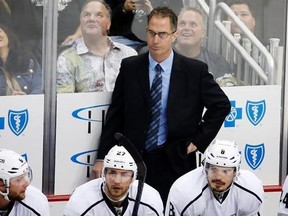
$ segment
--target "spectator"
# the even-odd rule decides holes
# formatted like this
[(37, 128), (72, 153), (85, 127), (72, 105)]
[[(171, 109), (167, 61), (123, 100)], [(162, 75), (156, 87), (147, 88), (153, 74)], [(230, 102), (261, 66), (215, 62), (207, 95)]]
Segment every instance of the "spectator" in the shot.
[(286, 176), (284, 183), (282, 187), (282, 190), (280, 198), (279, 208), (278, 212), (278, 216), (288, 216), (288, 207), (287, 203), (288, 193), (288, 176)]
[(49, 206), (48, 201), (45, 195), (38, 189), (29, 184), (32, 182), (32, 171), (23, 157), (16, 153), (10, 150), (6, 149), (1, 149), (0, 152), (0, 215), (19, 216), (21, 215), (26, 216), (34, 216), (38, 215), (45, 216), (49, 216)]
[(119, 1), (111, 0), (106, 0), (107, 4), (111, 7), (112, 11), (112, 21), (110, 31), (110, 35), (112, 40), (126, 45), (131, 47), (137, 50), (144, 43), (145, 39), (145, 35), (146, 19), (146, 15), (149, 14), (152, 9), (152, 6), (150, 0), (117, 0)]
[(181, 11), (178, 17), (178, 25), (177, 32), (178, 30), (177, 40), (175, 46), (175, 50), (181, 54), (187, 57), (196, 59), (204, 62), (208, 64), (208, 68), (209, 72), (213, 74), (214, 78), (217, 82), (225, 79), (225, 82), (218, 82), (226, 86), (233, 86), (237, 85), (237, 81), (233, 76), (230, 66), (223, 56), (209, 51), (205, 47), (201, 46), (206, 35), (205, 21), (203, 15), (200, 10), (191, 7), (185, 6)]
[(81, 37), (80, 21), (79, 16), (80, 18), (81, 9), (85, 0), (59, 0), (58, 3), (58, 33), (57, 44), (60, 45), (65, 45), (70, 44), (75, 40)]
[(7, 0), (0, 0), (0, 24), (2, 24), (8, 27), (11, 25), (11, 11), (6, 1)]
[[(104, 215), (132, 215), (134, 205), (137, 194), (138, 180), (135, 180), (137, 175), (137, 166), (129, 152), (122, 146), (115, 145), (108, 153), (105, 157), (102, 173), (103, 178), (94, 179), (78, 187), (72, 194), (65, 208), (64, 216), (95, 215), (93, 216)], [(138, 215), (145, 215), (154, 216), (163, 215), (163, 204), (159, 194), (155, 189), (145, 183), (143, 189), (137, 216)]]
[(12, 31), (16, 34), (20, 41), (23, 47), (33, 53), (33, 54), (37, 59), (37, 61), (41, 63), (42, 55), (42, 43), (43, 21), (43, 0), (20, 0), (22, 1), (14, 0), (8, 0), (7, 3), (11, 10), (11, 27)]
[[(229, 4), (230, 7), (235, 14), (248, 28), (253, 34), (254, 32), (256, 22), (255, 19), (255, 15), (252, 7), (248, 1), (244, 0), (234, 0), (236, 1), (231, 1)], [(240, 28), (233, 22), (232, 22), (231, 26), (231, 30), (232, 34), (238, 33), (242, 34), (242, 32)]]
[(170, 190), (165, 212), (165, 215), (183, 215), (187, 216), (210, 215), (216, 216), (227, 215), (239, 215), (252, 216), (260, 215), (260, 211), (263, 203), (264, 195), (263, 186), (260, 180), (251, 172), (247, 170), (240, 170), (240, 155), (239, 150), (234, 141), (220, 140), (215, 140), (207, 149), (205, 153), (204, 166), (196, 169), (184, 175), (175, 181)]
[(37, 61), (33, 56), (33, 55), (23, 48), (20, 44), (18, 39), (8, 28), (3, 25), (0, 25), (0, 95), (15, 95), (38, 94), (43, 93), (42, 88), (42, 71), (40, 66)]
[(185, 0), (184, 1), (182, 0), (150, 0), (153, 7), (153, 8), (161, 6), (166, 6), (172, 9), (175, 13), (175, 14), (179, 14), (180, 10), (184, 5)]
[(81, 31), (83, 36), (75, 41), (72, 46), (63, 51), (58, 58), (57, 65), (57, 89), (58, 93), (86, 92), (105, 91), (113, 91), (116, 78), (119, 72), (120, 63), (122, 59), (132, 55), (137, 55), (137, 52), (133, 49), (124, 45), (114, 42), (107, 36), (111, 23), (111, 15), (109, 6), (104, 1), (98, 0), (89, 0), (84, 3), (81, 14), (80, 21)]
[[(122, 61), (120, 70), (112, 97), (112, 101), (107, 113), (105, 125), (102, 132), (98, 152), (98, 159), (93, 168), (97, 178), (100, 176), (102, 164), (101, 160), (108, 151), (114, 144), (113, 136), (114, 132), (121, 132), (131, 141), (142, 155), (148, 169), (146, 182), (159, 191), (164, 204), (170, 188), (173, 182), (180, 176), (196, 167), (196, 157), (195, 153), (197, 149), (203, 152), (216, 135), (230, 109), (230, 103), (227, 97), (208, 71), (206, 64), (202, 62), (182, 56), (172, 50), (172, 43), (176, 40), (177, 16), (169, 7), (159, 7), (152, 10), (148, 17), (147, 40), (149, 51), (141, 55), (127, 58)], [(157, 81), (151, 84), (155, 76)], [(204, 108), (208, 108), (202, 116)], [(150, 126), (155, 125), (155, 131)], [(160, 96), (154, 99), (154, 95)]]
[(147, 23), (146, 16), (150, 13), (153, 8), (160, 6), (168, 6), (178, 13), (178, 10), (183, 6), (182, 1), (176, 0), (117, 0), (119, 1), (111, 0), (106, 0), (112, 9), (112, 23), (110, 33), (112, 40), (119, 42), (132, 47), (138, 51), (138, 52), (143, 53), (142, 49), (144, 46), (146, 51), (146, 34), (145, 30)]
[[(232, 0), (227, 3), (231, 9), (253, 34), (255, 34), (255, 30), (256, 20), (254, 11), (249, 1), (245, 0)], [(244, 32), (232, 21), (231, 26), (231, 32), (247, 52), (250, 55), (252, 55), (251, 51), (253, 47), (253, 45)], [(239, 78), (238, 81), (241, 85), (247, 85), (251, 84), (244, 75), (246, 73), (250, 74), (248, 79), (251, 79), (251, 73), (245, 69), (245, 62), (243, 58), (241, 60), (236, 58), (232, 66), (234, 71), (239, 74), (236, 76)], [(255, 35), (259, 41), (265, 47), (269, 49), (269, 41), (256, 35)], [(260, 65), (262, 64), (263, 58), (260, 53), (257, 53), (258, 57), (257, 58), (255, 52), (253, 57), (256, 62)], [(256, 80), (255, 84), (260, 84), (262, 83)], [(232, 20), (229, 17), (228, 20)]]
[[(11, 25), (12, 29), (18, 37), (21, 43), (25, 48), (30, 50), (37, 58), (38, 62), (42, 62), (42, 49), (43, 27), (43, 9), (45, 1), (41, 0), (20, 0), (22, 1), (14, 0), (6, 0), (11, 10)], [(81, 33), (79, 26), (79, 18), (82, 5), (85, 0), (59, 0), (58, 3), (58, 45), (64, 45), (80, 37)]]

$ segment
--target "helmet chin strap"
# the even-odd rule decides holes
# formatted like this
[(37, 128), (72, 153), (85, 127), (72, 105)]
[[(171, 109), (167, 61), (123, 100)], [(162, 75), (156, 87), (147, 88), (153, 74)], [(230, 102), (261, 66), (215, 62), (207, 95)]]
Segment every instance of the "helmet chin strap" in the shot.
[(0, 190), (0, 194), (4, 197), (5, 200), (10, 201), (9, 197), (8, 196), (9, 192), (9, 188), (6, 188), (7, 192), (5, 193), (1, 191)]

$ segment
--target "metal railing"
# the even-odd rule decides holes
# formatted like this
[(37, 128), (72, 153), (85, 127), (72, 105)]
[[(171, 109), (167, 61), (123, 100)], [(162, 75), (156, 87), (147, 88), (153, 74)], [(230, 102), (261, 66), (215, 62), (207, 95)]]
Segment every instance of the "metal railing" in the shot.
[[(217, 4), (217, 0), (210, 0), (208, 6), (205, 0), (183, 0), (183, 4), (186, 6), (191, 6), (202, 10), (208, 21), (207, 24), (207, 34), (208, 38), (206, 42), (206, 46), (208, 50), (222, 55), (230, 64), (237, 79), (241, 81), (242, 84), (247, 85), (278, 84), (282, 83), (283, 69), (283, 47), (279, 47), (279, 39), (275, 38), (270, 38), (270, 44), (269, 51), (259, 40), (234, 13), (226, 3), (222, 2)], [(241, 34), (232, 35), (230, 30), (231, 28), (231, 21), (226, 20), (222, 20), (224, 15), (230, 18), (242, 31), (246, 38), (241, 38)], [(214, 42), (218, 40), (218, 44)]]
[[(206, 0), (183, 0), (183, 5), (185, 6), (189, 6), (198, 8), (202, 10), (203, 10), (203, 11), (208, 17), (209, 11), (209, 7), (205, 1)], [(214, 4), (216, 5), (216, 0), (209, 0), (215, 2)], [(211, 5), (211, 2), (210, 3)]]
[[(244, 82), (244, 84), (250, 85), (259, 84), (275, 84), (276, 80), (274, 76), (275, 72), (275, 65), (273, 57), (266, 48), (247, 27), (234, 13), (227, 4), (221, 2), (216, 5), (214, 16), (209, 18), (213, 20), (214, 25), (208, 27), (214, 29), (213, 31), (216, 38), (208, 37), (208, 44), (212, 44), (212, 40), (215, 41), (219, 41), (219, 43), (213, 43), (211, 50), (217, 53), (221, 53), (230, 63), (234, 70), (236, 77)], [(236, 34), (236, 39), (231, 33), (229, 27), (229, 21), (222, 21), (223, 15), (228, 16), (242, 31), (245, 36), (245, 39), (242, 39), (243, 45), (240, 44)]]

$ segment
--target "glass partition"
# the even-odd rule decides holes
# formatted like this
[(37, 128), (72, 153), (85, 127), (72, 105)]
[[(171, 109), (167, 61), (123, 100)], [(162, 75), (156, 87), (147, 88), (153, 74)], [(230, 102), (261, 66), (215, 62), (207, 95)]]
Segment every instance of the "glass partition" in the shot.
[[(185, 13), (192, 14), (197, 18), (196, 22), (201, 27), (200, 50), (189, 57), (204, 61), (208, 64), (209, 70), (217, 81), (229, 95), (233, 109), (225, 123), (220, 134), (233, 130), (225, 126), (232, 125), (242, 137), (249, 135), (255, 144), (263, 144), (255, 137), (262, 137), (258, 129), (273, 130), (273, 140), (266, 145), (275, 145), (279, 154), (279, 172), (275, 175), (280, 175), (270, 181), (274, 184), (280, 183), (287, 172), (287, 139), (287, 111), (284, 101), (287, 96), (287, 87), (285, 73), (287, 69), (284, 59), (286, 49), (287, 1), (259, 0), (251, 1), (251, 25), (255, 27), (250, 30), (242, 26), (232, 32), (233, 25), (247, 15), (244, 9), (232, 5), (231, 1), (171, 0), (161, 1), (151, 0), (151, 5), (134, 9), (126, 8), (122, 1), (105, 1), (111, 8), (111, 16), (104, 7), (103, 12), (109, 19), (104, 22), (107, 27), (108, 39), (104, 33), (102, 46), (103, 50), (95, 49), (84, 41), (88, 33), (81, 31), (81, 20), (86, 20), (80, 15), (84, 0), (66, 0), (52, 1), (30, 0), (6, 0), (0, 2), (0, 83), (0, 103), (5, 105), (0, 108), (0, 145), (9, 148), (8, 142), (12, 143), (11, 148), (28, 155), (28, 162), (41, 164), (41, 169), (36, 168), (37, 184), (46, 194), (68, 194), (78, 185), (90, 179), (90, 173), (97, 151), (97, 145), (121, 62), (123, 58), (148, 51), (146, 40), (146, 17), (153, 7), (164, 5), (170, 6), (179, 14), (178, 37), (173, 50), (188, 56), (189, 47), (194, 48), (193, 42), (181, 43), (181, 33), (185, 32), (193, 38), (196, 30), (189, 26), (190, 20), (185, 20)], [(56, 94), (59, 80), (64, 82), (67, 77), (59, 75), (61, 70), (70, 73), (72, 82), (78, 83), (79, 77), (86, 75), (87, 71), (92, 73), (85, 79), (97, 87), (81, 91), (76, 88), (70, 93)], [(277, 113), (275, 127), (269, 126), (266, 117), (259, 119), (260, 125), (252, 120), (250, 106), (261, 108), (264, 116), (264, 105), (254, 103), (266, 100), (266, 115), (273, 119), (273, 112)], [(180, 11), (184, 5), (198, 8), (194, 11)], [(18, 118), (21, 120), (20, 127), (13, 126), (13, 121)], [(251, 133), (239, 129), (244, 125), (245, 120), (246, 129), (251, 127)], [(101, 72), (100, 78), (94, 78), (94, 71)], [(122, 54), (114, 54), (114, 49), (123, 50)], [(278, 105), (276, 110), (270, 102), (275, 100)], [(258, 52), (263, 45), (267, 52)], [(259, 40), (253, 43), (251, 34)], [(272, 62), (267, 70), (267, 59)], [(263, 169), (265, 165), (261, 165), (254, 169)], [(242, 35), (243, 29), (251, 32)], [(76, 74), (80, 67), (83, 74)], [(230, 86), (236, 86), (235, 89), (225, 89)], [(70, 178), (62, 178), (63, 173)], [(242, 142), (244, 152), (246, 143)], [(31, 147), (27, 144), (25, 143), (34, 143)], [(249, 165), (247, 160), (247, 168), (252, 169)], [(270, 56), (263, 60), (264, 55)], [(32, 132), (38, 135), (32, 137)], [(240, 107), (242, 114), (240, 121)], [(112, 23), (108, 26), (110, 18)], [(111, 76), (105, 77), (111, 72)], [(22, 147), (16, 147), (20, 143)], [(265, 98), (261, 93), (265, 93)]]

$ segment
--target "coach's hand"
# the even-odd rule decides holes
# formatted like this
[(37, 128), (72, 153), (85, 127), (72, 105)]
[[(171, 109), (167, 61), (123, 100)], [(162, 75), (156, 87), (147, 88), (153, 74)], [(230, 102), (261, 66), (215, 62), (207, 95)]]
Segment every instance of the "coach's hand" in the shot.
[(187, 154), (189, 154), (197, 150), (197, 146), (195, 146), (192, 142), (188, 145), (187, 150)]
[(94, 178), (100, 178), (102, 174), (103, 162), (104, 161), (96, 161), (96, 162), (92, 168), (92, 170), (91, 177)]

